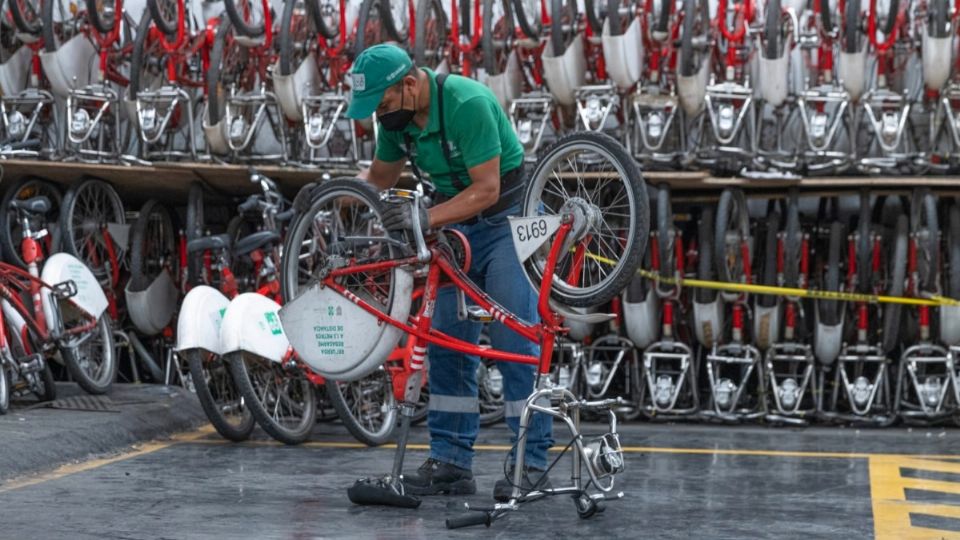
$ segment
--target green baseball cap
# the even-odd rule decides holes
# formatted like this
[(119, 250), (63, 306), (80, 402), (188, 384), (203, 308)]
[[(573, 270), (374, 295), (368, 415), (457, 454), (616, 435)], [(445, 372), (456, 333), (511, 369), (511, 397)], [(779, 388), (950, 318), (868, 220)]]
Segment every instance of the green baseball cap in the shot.
[(352, 119), (363, 119), (371, 116), (379, 105), (382, 99), (386, 89), (400, 81), (412, 69), (413, 63), (407, 52), (397, 46), (389, 44), (378, 44), (363, 50), (354, 61), (350, 72), (352, 81), (352, 95), (346, 115)]

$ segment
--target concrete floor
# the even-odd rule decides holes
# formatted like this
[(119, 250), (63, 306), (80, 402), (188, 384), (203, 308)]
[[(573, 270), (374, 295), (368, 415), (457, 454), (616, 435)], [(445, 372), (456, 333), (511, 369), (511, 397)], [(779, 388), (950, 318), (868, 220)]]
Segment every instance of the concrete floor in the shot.
[[(38, 476), (19, 479), (0, 485), (0, 536), (42, 538), (469, 538), (758, 538), (960, 538), (960, 460), (953, 456), (960, 442), (960, 430), (920, 429), (859, 430), (834, 428), (780, 429), (737, 427), (630, 424), (621, 427), (628, 465), (618, 484), (628, 494), (624, 500), (607, 504), (607, 511), (589, 520), (578, 519), (572, 501), (565, 497), (534, 502), (491, 527), (446, 531), (443, 518), (460, 514), (463, 502), (489, 503), (492, 487), (501, 472), (507, 433), (502, 426), (482, 432), (474, 468), (480, 492), (474, 497), (432, 497), (416, 510), (353, 506), (344, 492), (357, 476), (380, 474), (391, 466), (392, 448), (367, 449), (355, 444), (340, 426), (320, 424), (311, 442), (298, 447), (282, 447), (262, 437), (242, 444), (227, 443), (207, 429), (147, 445), (115, 457), (75, 464)], [(426, 431), (417, 427), (407, 469), (415, 468), (425, 457)], [(558, 485), (565, 474), (562, 469), (551, 477)]]

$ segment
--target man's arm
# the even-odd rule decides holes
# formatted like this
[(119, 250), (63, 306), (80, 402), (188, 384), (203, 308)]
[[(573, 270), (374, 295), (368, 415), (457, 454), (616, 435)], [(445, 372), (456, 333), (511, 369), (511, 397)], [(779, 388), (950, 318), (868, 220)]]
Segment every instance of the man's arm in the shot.
[(430, 226), (435, 228), (454, 223), (460, 222), (473, 217), (492, 206), (499, 200), (500, 176), (500, 157), (498, 156), (468, 169), (471, 184), (447, 202), (435, 206), (429, 209), (429, 216)]
[(405, 163), (404, 159), (388, 162), (374, 158), (370, 167), (360, 171), (357, 177), (366, 180), (372, 184), (380, 191), (394, 187), (397, 183), (403, 170)]

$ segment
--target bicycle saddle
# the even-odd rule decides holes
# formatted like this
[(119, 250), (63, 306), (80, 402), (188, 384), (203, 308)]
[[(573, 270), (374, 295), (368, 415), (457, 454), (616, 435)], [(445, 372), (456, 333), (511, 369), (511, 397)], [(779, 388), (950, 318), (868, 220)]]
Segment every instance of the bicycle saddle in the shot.
[(235, 253), (239, 255), (244, 255), (274, 242), (279, 242), (280, 236), (277, 232), (271, 231), (261, 231), (252, 234), (241, 239), (235, 244)]
[(51, 201), (45, 196), (38, 196), (27, 199), (15, 199), (11, 201), (10, 206), (11, 208), (20, 210), (25, 212), (25, 213), (37, 215), (46, 214), (51, 208)]
[(192, 253), (209, 250), (224, 250), (229, 248), (230, 244), (230, 236), (226, 234), (207, 236), (188, 241), (187, 248), (188, 253)]

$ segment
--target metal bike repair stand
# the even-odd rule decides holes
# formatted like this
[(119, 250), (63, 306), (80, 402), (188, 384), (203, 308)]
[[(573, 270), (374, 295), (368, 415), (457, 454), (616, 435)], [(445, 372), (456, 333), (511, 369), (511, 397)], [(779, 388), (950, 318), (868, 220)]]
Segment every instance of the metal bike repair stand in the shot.
[(350, 501), (358, 505), (379, 505), (415, 509), (421, 504), (421, 500), (414, 495), (406, 494), (402, 481), (402, 470), (412, 417), (415, 412), (415, 405), (418, 401), (423, 373), (421, 369), (408, 378), (405, 388), (405, 399), (399, 406), (401, 421), (392, 472), (379, 478), (362, 478), (358, 480), (347, 490)]

